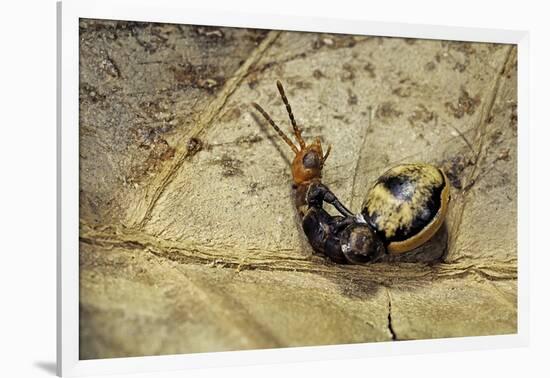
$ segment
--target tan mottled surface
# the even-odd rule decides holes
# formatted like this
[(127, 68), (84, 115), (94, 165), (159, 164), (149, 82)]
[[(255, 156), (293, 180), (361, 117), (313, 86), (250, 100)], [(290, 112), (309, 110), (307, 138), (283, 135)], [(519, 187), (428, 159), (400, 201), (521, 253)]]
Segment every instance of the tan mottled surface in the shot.
[[(105, 21), (83, 20), (81, 24), (80, 155), (81, 159), (80, 354), (82, 359), (279, 347), (515, 333), (517, 329), (517, 253), (516, 248), (517, 136), (516, 121), (517, 49), (508, 45), (327, 35)], [(452, 200), (446, 226), (429, 244), (415, 252), (367, 266), (339, 266), (311, 253), (293, 209), (289, 164), (291, 151), (250, 107), (251, 100), (260, 103), (287, 132), (291, 128), (274, 83), (277, 79), (282, 81), (306, 141), (318, 136), (334, 147), (325, 167), (324, 180), (346, 205), (358, 212), (369, 184), (392, 165), (407, 162), (425, 162), (443, 167), (452, 184)]]

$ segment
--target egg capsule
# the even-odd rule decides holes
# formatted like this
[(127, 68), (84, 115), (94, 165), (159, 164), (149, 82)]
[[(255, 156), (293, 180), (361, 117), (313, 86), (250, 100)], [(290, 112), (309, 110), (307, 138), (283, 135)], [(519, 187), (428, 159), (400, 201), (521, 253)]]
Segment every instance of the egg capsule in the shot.
[(449, 182), (443, 171), (436, 167), (428, 164), (404, 164), (393, 167), (380, 176), (367, 193), (363, 206), (362, 214), (367, 221), (386, 245), (387, 251), (391, 253), (403, 253), (419, 247), (430, 239), (443, 224), (450, 199), (450, 193)]

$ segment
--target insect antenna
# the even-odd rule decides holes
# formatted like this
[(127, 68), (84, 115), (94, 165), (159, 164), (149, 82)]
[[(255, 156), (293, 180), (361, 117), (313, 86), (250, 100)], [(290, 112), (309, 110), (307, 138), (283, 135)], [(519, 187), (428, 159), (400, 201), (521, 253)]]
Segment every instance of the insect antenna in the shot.
[(277, 80), (277, 87), (284, 103), (294, 130), (294, 133), (299, 143), (301, 149), (303, 150), (306, 146), (306, 145), (301, 135), (301, 129), (297, 126), (291, 107), (285, 94), (284, 89), (281, 82)]
[(297, 148), (293, 143), (275, 123), (269, 115), (265, 112), (261, 106), (256, 103), (253, 102), (252, 104), (256, 109), (256, 110), (262, 114), (262, 115), (270, 124), (277, 132), (280, 137), (288, 144), (295, 154), (299, 152)]
[(328, 157), (331, 151), (332, 147), (333, 146), (329, 144), (329, 145), (325, 154), (323, 158), (323, 164), (324, 164)]

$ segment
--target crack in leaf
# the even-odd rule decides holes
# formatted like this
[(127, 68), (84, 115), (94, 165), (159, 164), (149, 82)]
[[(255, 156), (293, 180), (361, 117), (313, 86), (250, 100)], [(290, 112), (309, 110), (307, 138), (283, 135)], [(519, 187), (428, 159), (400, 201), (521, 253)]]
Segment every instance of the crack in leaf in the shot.
[(397, 341), (398, 339), (393, 326), (392, 313), (392, 301), (390, 291), (386, 286), (386, 290), (388, 298), (388, 330), (391, 335), (392, 342), (393, 341)]

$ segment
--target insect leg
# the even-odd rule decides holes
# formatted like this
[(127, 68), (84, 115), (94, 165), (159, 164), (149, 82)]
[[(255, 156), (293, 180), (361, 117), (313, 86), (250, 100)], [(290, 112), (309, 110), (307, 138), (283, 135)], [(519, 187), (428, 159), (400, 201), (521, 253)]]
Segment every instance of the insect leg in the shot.
[(354, 215), (351, 211), (346, 208), (330, 190), (328, 187), (323, 184), (319, 183), (320, 184), (312, 184), (307, 194), (307, 201), (310, 206), (322, 206), (322, 202), (326, 202), (330, 204), (336, 208), (340, 213), (346, 217), (353, 217)]
[(356, 218), (347, 216), (348, 217), (334, 217), (334, 222), (332, 226), (335, 233), (338, 233), (346, 227), (353, 223), (355, 223), (355, 219)]
[(329, 145), (327, 150), (323, 158), (323, 166), (326, 161), (331, 151), (332, 147), (332, 145)]

